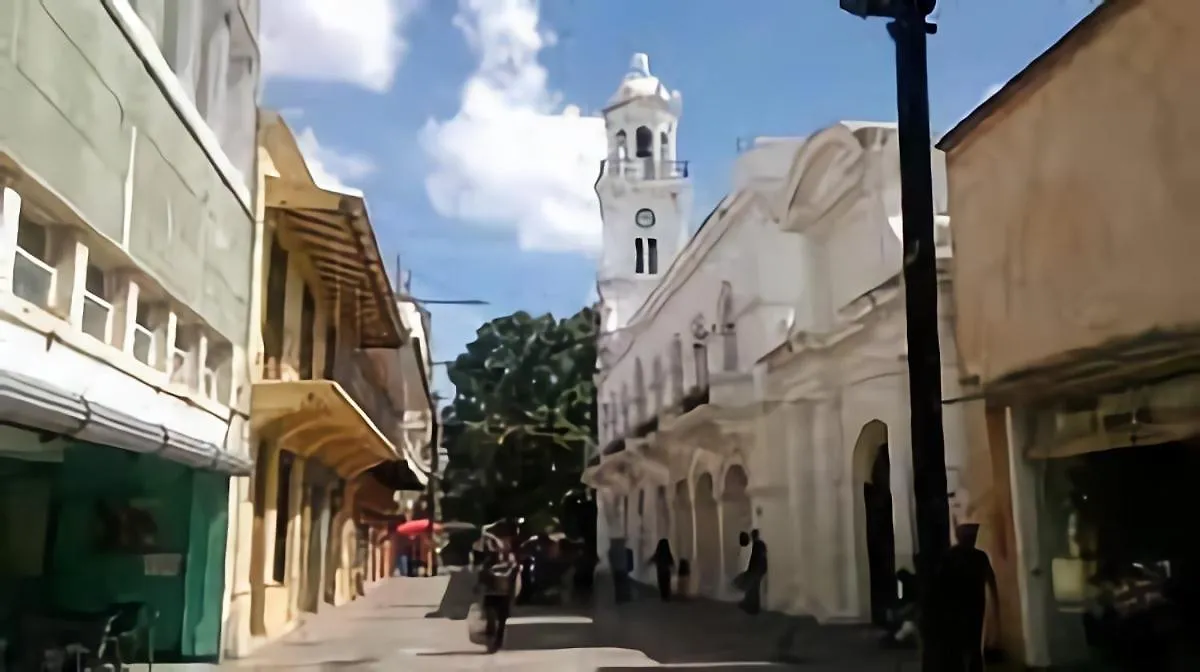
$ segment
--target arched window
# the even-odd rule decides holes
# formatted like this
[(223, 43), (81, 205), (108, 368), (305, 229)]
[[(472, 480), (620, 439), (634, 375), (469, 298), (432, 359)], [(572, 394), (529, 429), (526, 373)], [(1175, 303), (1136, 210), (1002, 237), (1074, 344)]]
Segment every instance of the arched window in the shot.
[(666, 131), (660, 132), (660, 161), (665, 163), (671, 160), (669, 135)]
[(620, 161), (625, 161), (628, 157), (627, 133), (623, 130), (621, 130), (616, 133), (614, 143), (614, 158)]
[(719, 319), (719, 327), (721, 331), (723, 351), (723, 371), (736, 371), (738, 367), (738, 344), (736, 330), (736, 319), (734, 311), (733, 295), (730, 283), (723, 281), (718, 309)]
[(647, 420), (646, 409), (646, 393), (644, 371), (642, 362), (639, 358), (635, 360), (634, 378), (635, 400), (635, 423), (640, 424)]
[(637, 128), (635, 137), (636, 143), (636, 147), (635, 158), (653, 158), (653, 141), (654, 135), (650, 128), (642, 126)]
[(684, 379), (683, 356), (682, 340), (679, 334), (675, 334), (672, 341), (670, 351), (670, 360), (669, 364), (670, 370), (672, 403), (679, 401), (682, 397), (684, 393)]

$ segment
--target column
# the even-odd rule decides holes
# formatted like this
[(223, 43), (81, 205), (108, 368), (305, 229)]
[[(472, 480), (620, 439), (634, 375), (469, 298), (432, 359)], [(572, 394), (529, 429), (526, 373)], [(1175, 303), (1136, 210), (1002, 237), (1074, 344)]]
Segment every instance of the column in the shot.
[[(158, 368), (164, 371), (172, 382), (186, 382), (186, 361), (177, 362), (175, 356), (176, 344), (178, 339), (179, 325), (178, 314), (173, 311), (168, 303), (159, 303), (152, 308), (151, 322), (154, 326), (155, 352)], [(182, 377), (177, 379), (176, 374)]]
[[(68, 321), (74, 329), (83, 329), (84, 305), (89, 257), (89, 249), (72, 229), (66, 226), (57, 226), (52, 229), (51, 239), (54, 246), (54, 264), (56, 270), (50, 293), (50, 309)], [(91, 333), (107, 343), (109, 329), (101, 327), (98, 334)]]
[(843, 543), (840, 492), (843, 480), (841, 476), (842, 457), (834, 425), (838, 420), (835, 402), (823, 398), (813, 407), (813, 473), (815, 477), (814, 490), (816, 517), (811, 543), (818, 555), (810, 576), (813, 581), (813, 594), (816, 598), (821, 612), (818, 617), (824, 619), (835, 618), (841, 612), (843, 587), (842, 577), (847, 568), (842, 566), (846, 558)]
[[(1049, 667), (1054, 661), (1050, 657), (1049, 614), (1048, 605), (1053, 604), (1050, 568), (1043, 562), (1038, 525), (1038, 503), (1042, 496), (1038, 475), (1030, 461), (1023, 456), (1028, 438), (1022, 430), (1019, 411), (1006, 408), (1004, 422), (1008, 457), (1015, 532), (1018, 586), (1026, 666), (1037, 668)], [(993, 436), (989, 425), (989, 439)]]
[(116, 294), (113, 298), (113, 345), (128, 355), (134, 355), (135, 329), (137, 325), (137, 313), (140, 291), (140, 287), (131, 273), (125, 272), (116, 272), (116, 283), (117, 288)]
[(718, 540), (717, 549), (717, 580), (713, 597), (717, 598), (732, 595), (733, 590), (728, 579), (726, 555), (727, 536), (725, 517), (725, 508), (723, 496), (723, 489), (714, 481), (714, 499), (716, 499)]
[(299, 358), (302, 321), (302, 308), (305, 283), (290, 255), (285, 285), (285, 300), (283, 334), (283, 346), (279, 370), (281, 380), (297, 380), (299, 376)]
[(286, 558), (284, 581), (288, 600), (287, 612), (289, 622), (297, 613), (304, 553), (301, 540), (304, 503), (304, 489), (306, 460), (297, 456), (293, 460), (288, 483), (288, 510), (285, 514), (287, 527), (285, 548)]
[(15, 258), (22, 200), (20, 194), (11, 187), (11, 179), (4, 174), (0, 174), (0, 293), (11, 294), (13, 290), (13, 269)]

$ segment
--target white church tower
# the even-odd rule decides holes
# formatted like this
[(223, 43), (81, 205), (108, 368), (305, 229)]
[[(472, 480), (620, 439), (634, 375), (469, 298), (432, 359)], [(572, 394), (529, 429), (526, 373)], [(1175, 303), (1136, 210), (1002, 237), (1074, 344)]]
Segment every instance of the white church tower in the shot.
[(687, 242), (692, 195), (686, 162), (679, 160), (677, 151), (678, 123), (682, 108), (680, 93), (670, 91), (650, 72), (648, 55), (634, 54), (627, 74), (603, 111), (608, 141), (608, 155), (595, 186), (603, 223), (603, 244), (596, 288), (601, 299), (602, 331), (608, 334), (624, 329)]

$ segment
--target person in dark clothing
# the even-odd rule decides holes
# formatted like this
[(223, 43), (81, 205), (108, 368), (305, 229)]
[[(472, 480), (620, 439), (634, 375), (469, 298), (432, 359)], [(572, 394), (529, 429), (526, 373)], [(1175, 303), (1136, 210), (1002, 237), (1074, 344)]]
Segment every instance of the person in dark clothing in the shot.
[(979, 525), (966, 523), (956, 529), (957, 542), (946, 553), (932, 581), (929, 608), (923, 615), (927, 659), (941, 672), (984, 672), (983, 641), (988, 591), (991, 593), (993, 605), (997, 604), (997, 589), (995, 575), (987, 554), (976, 547)]
[(755, 529), (750, 532), (751, 544), (750, 556), (745, 574), (744, 583), (745, 591), (743, 599), (740, 604), (741, 608), (748, 614), (758, 614), (761, 610), (761, 588), (767, 572), (767, 545), (761, 540), (759, 530)]
[(671, 600), (671, 583), (675, 562), (668, 540), (662, 537), (658, 542), (654, 552), (647, 562), (655, 566), (657, 583), (661, 600), (665, 602)]
[(483, 595), (482, 600), (484, 613), (487, 620), (487, 630), (488, 636), (487, 653), (496, 653), (503, 645), (507, 622), (511, 611), (519, 565), (515, 556), (507, 546), (494, 551), (486, 553), (479, 572), (479, 585)]

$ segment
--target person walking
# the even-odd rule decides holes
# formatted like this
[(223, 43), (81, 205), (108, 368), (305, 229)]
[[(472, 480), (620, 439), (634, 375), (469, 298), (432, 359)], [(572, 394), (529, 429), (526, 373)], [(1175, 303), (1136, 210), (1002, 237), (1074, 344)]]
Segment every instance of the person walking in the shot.
[(655, 565), (656, 571), (656, 579), (660, 597), (663, 602), (671, 601), (671, 585), (675, 562), (669, 542), (666, 538), (661, 538), (658, 542), (654, 552), (646, 563)]
[(922, 632), (930, 635), (922, 638), (927, 649), (923, 655), (931, 668), (941, 672), (984, 672), (983, 641), (987, 599), (990, 592), (994, 609), (998, 605), (996, 579), (988, 554), (976, 547), (979, 524), (963, 524), (956, 528), (956, 543), (947, 551), (931, 583), (931, 592), (928, 612), (922, 614)]
[(761, 588), (767, 572), (767, 545), (761, 540), (759, 530), (755, 529), (750, 532), (751, 548), (743, 583), (745, 592), (740, 606), (747, 614), (758, 614), (761, 610)]
[(486, 647), (489, 654), (497, 652), (503, 645), (507, 623), (516, 591), (516, 584), (519, 566), (515, 556), (508, 544), (501, 542), (493, 551), (485, 553), (479, 574), (479, 587), (482, 594), (483, 610), (486, 621), (487, 642)]

